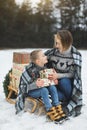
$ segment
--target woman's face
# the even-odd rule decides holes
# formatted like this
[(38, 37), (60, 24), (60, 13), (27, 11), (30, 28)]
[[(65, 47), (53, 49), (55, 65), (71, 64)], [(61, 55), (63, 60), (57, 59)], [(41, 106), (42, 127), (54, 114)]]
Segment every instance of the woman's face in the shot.
[(60, 52), (63, 52), (64, 51), (64, 47), (63, 47), (60, 39), (58, 38), (56, 38), (55, 41), (55, 48), (59, 49)]

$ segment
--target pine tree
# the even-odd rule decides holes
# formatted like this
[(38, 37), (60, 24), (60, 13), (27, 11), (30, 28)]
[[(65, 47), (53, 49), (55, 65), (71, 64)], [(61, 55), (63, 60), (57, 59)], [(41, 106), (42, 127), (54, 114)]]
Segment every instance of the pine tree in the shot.
[(80, 13), (81, 11), (81, 6), (82, 0), (59, 0), (59, 3), (58, 8), (60, 9), (61, 23), (61, 28), (66, 28), (71, 30), (75, 28), (79, 27), (81, 19)]
[(40, 0), (40, 1), (37, 5), (35, 16), (35, 21), (34, 19), (35, 23), (35, 29), (37, 37), (37, 40), (36, 41), (40, 43), (43, 41), (44, 44), (42, 46), (43, 48), (44, 46), (47, 47), (49, 42), (52, 43), (52, 38), (54, 31), (54, 24), (57, 22), (55, 16), (53, 14), (54, 9), (53, 6), (53, 1), (51, 0)]
[(6, 47), (4, 46), (4, 42), (7, 48), (6, 42), (7, 43), (9, 40), (10, 42), (10, 39), (12, 32), (13, 27), (15, 19), (16, 11), (17, 11), (17, 7), (15, 3), (15, 0), (0, 0), (0, 41), (2, 44), (0, 46), (4, 47), (2, 46)]
[(83, 0), (83, 22), (84, 30), (86, 30), (87, 32), (87, 0)]

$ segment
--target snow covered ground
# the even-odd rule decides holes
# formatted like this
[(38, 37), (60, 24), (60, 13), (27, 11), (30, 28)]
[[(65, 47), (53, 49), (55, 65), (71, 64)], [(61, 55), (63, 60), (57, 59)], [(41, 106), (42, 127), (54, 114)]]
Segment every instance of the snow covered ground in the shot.
[(73, 118), (73, 117), (68, 121), (63, 124), (64, 125), (59, 125), (55, 124), (52, 122), (47, 122), (46, 119), (45, 115), (41, 116), (40, 116), (33, 114), (27, 113), (29, 112), (23, 113), (18, 114), (20, 115), (15, 115), (15, 110), (14, 105), (13, 105), (9, 103), (5, 100), (5, 96), (3, 90), (2, 83), (6, 74), (7, 74), (10, 69), (11, 69), (12, 65), (13, 52), (21, 51), (25, 52), (29, 52), (33, 50), (27, 49), (16, 49), (14, 50), (0, 50), (0, 130), (33, 130), (66, 130), (87, 130), (87, 60), (86, 55), (87, 57), (87, 51), (80, 50), (80, 51), (82, 55), (82, 61), (83, 59), (82, 68), (82, 74), (83, 92), (83, 101), (84, 105), (82, 109), (82, 114), (80, 116)]

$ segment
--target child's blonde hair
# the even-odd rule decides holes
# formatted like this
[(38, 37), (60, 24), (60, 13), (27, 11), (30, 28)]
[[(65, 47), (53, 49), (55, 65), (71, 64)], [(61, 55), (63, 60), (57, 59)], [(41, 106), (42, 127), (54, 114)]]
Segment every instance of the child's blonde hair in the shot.
[(41, 50), (35, 50), (30, 53), (30, 58), (31, 62), (35, 62), (38, 58), (39, 56), (39, 52), (43, 51)]
[(61, 40), (61, 42), (62, 46), (66, 49), (68, 49), (73, 42), (73, 38), (71, 33), (67, 30), (61, 30), (57, 32), (58, 33), (54, 35), (54, 47), (56, 47), (56, 40), (57, 38)]

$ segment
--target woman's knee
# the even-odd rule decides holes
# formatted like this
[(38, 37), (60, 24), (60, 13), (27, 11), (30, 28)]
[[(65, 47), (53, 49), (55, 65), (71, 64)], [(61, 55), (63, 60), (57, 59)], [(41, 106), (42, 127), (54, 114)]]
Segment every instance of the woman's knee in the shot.
[(65, 85), (63, 86), (67, 85), (65, 86), (70, 85), (71, 85), (71, 80), (68, 78), (62, 78), (60, 81), (60, 85), (62, 86)]
[(68, 94), (69, 96), (71, 93), (72, 89), (72, 85), (71, 80), (67, 78), (63, 78), (62, 80), (61, 78), (61, 81), (59, 85), (61, 91), (63, 91), (63, 92)]

